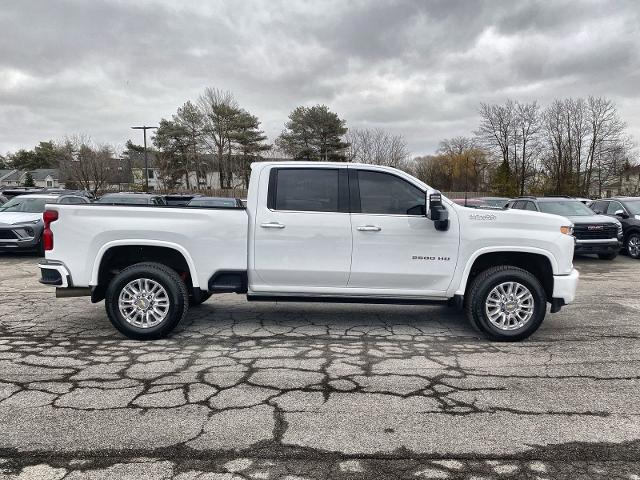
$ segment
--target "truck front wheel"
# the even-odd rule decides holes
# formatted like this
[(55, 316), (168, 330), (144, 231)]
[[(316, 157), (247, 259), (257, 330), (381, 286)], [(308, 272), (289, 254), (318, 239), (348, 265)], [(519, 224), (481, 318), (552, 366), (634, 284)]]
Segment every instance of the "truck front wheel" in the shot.
[(129, 338), (139, 340), (150, 340), (164, 337), (172, 331), (186, 314), (189, 305), (187, 288), (184, 282), (175, 271), (162, 264), (150, 262), (144, 262), (127, 267), (116, 275), (109, 284), (106, 292), (105, 305), (107, 314), (114, 327)]
[(469, 320), (474, 327), (492, 340), (499, 341), (517, 341), (527, 338), (537, 330), (544, 319), (546, 312), (546, 297), (544, 289), (540, 281), (531, 273), (518, 267), (508, 266), (499, 266), (487, 269), (474, 278), (465, 298), (466, 313)]

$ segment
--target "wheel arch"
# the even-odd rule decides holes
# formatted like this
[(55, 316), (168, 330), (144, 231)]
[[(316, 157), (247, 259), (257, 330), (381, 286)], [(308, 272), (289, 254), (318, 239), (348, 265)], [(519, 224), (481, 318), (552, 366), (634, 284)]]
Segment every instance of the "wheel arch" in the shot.
[(456, 295), (464, 295), (471, 281), (481, 272), (493, 266), (506, 265), (511, 265), (528, 271), (541, 281), (548, 299), (553, 297), (553, 276), (559, 267), (555, 258), (550, 252), (541, 249), (531, 248), (524, 249), (520, 248), (489, 248), (477, 251), (467, 262)]
[(100, 301), (104, 296), (105, 284), (112, 275), (107, 269), (112, 266), (119, 270), (139, 262), (152, 261), (166, 265), (181, 274), (186, 273), (189, 278), (189, 287), (196, 289), (200, 287), (194, 261), (184, 247), (170, 242), (151, 240), (123, 240), (110, 242), (102, 246), (98, 252), (93, 265), (90, 285), (94, 288), (93, 301)]

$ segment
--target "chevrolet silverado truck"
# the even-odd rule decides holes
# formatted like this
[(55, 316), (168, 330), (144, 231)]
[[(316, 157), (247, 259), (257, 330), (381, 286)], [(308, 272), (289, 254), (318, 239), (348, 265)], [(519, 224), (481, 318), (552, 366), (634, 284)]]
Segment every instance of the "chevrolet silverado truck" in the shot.
[(404, 172), (388, 167), (359, 164), (310, 162), (261, 162), (253, 164), (246, 207), (190, 208), (163, 206), (49, 205), (43, 216), (46, 259), (40, 265), (42, 283), (57, 287), (57, 297), (88, 295), (94, 303), (105, 299), (107, 317), (120, 332), (133, 339), (155, 339), (169, 335), (189, 309), (217, 293), (245, 293), (248, 300), (386, 303), (442, 303), (464, 308), (471, 325), (494, 341), (516, 341), (529, 337), (541, 324), (549, 306), (552, 313), (574, 300), (579, 275), (572, 263), (574, 244), (571, 221), (559, 216), (527, 211), (475, 209), (454, 204), (426, 184)]

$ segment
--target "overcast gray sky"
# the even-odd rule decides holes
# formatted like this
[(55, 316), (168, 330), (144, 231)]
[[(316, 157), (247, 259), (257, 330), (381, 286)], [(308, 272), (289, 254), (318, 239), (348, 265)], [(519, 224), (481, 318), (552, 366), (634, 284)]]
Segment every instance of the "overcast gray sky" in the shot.
[(555, 97), (601, 95), (614, 99), (636, 142), (640, 139), (640, 1), (422, 1), (249, 1), (61, 0), (0, 0), (0, 153), (33, 147), (39, 140), (56, 139), (75, 133), (86, 133), (96, 141), (123, 145), (128, 138), (141, 142), (130, 125), (156, 124), (188, 99), (195, 99), (207, 85), (232, 91), (242, 106), (259, 117), (271, 140), (280, 133), (289, 112), (298, 105), (326, 104), (354, 127), (379, 127), (404, 135), (413, 154), (432, 153), (441, 138), (471, 134), (478, 124), (478, 103), (537, 99), (544, 105)]

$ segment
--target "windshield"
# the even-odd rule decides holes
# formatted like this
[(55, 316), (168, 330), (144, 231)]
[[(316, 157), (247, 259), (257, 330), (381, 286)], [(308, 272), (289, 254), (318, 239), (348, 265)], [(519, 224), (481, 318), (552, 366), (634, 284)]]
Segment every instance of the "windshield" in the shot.
[(41, 198), (27, 198), (15, 197), (0, 207), (0, 212), (13, 212), (36, 213), (43, 213), (45, 210), (45, 205), (47, 200), (52, 201), (51, 199)]
[(630, 201), (624, 201), (625, 205), (629, 211), (630, 214), (635, 215), (640, 215), (640, 200), (634, 200)]
[(581, 202), (576, 200), (559, 200), (557, 201), (542, 201), (538, 203), (539, 208), (541, 212), (565, 216), (587, 216), (594, 215), (594, 212)]
[(109, 204), (134, 205), (147, 205), (149, 202), (148, 198), (144, 197), (124, 196), (106, 196), (99, 199), (96, 203)]

